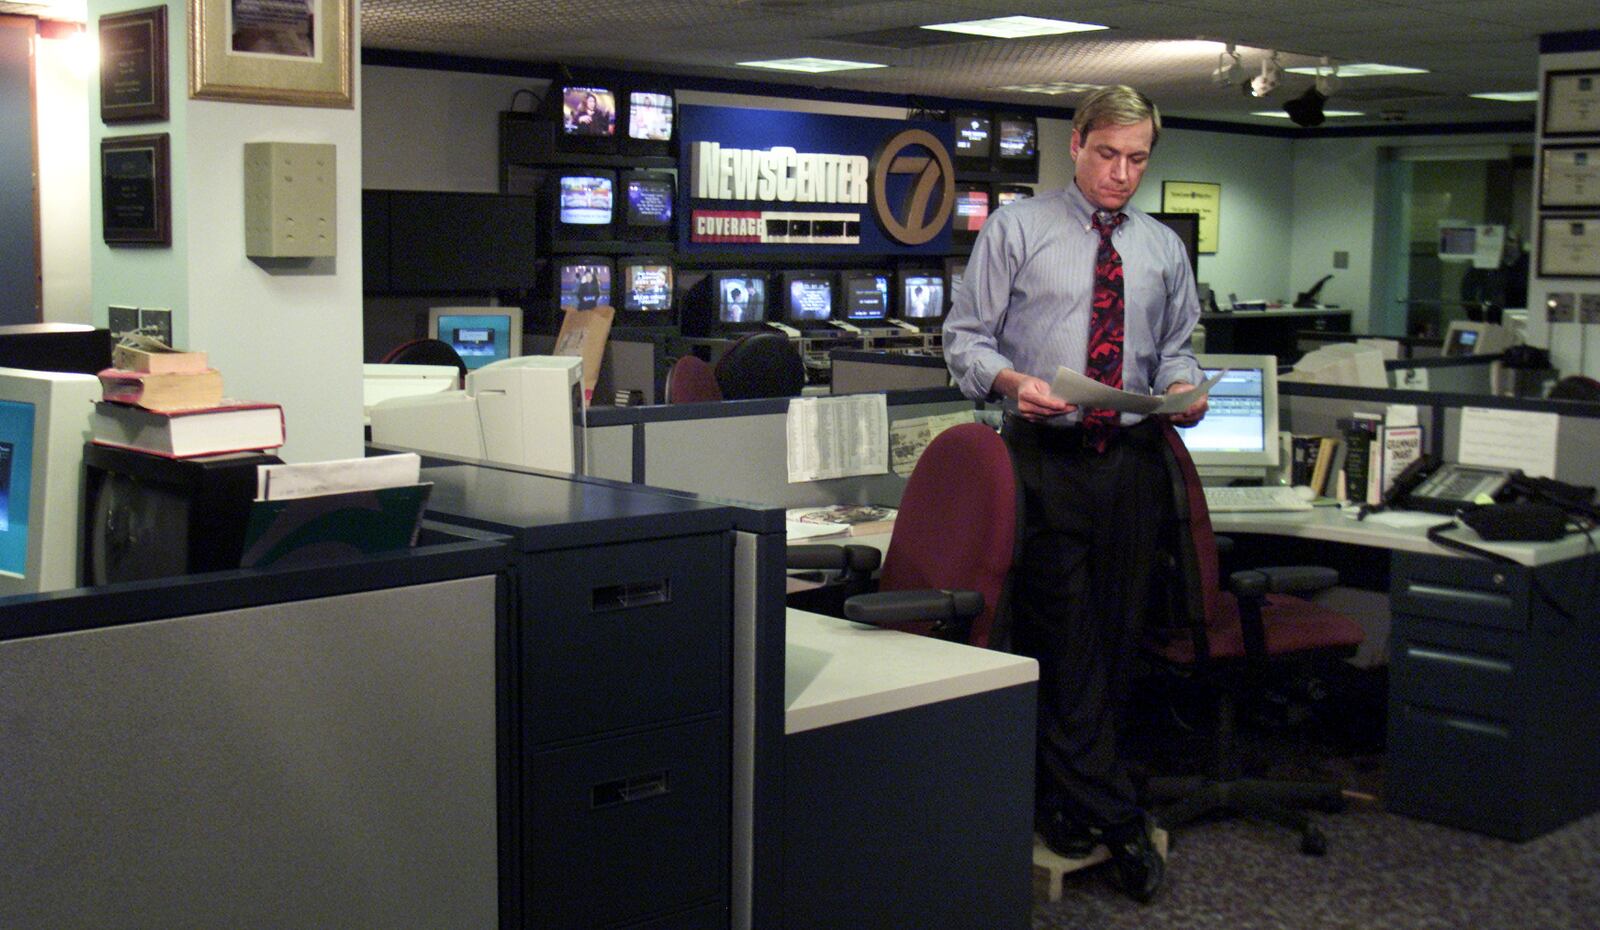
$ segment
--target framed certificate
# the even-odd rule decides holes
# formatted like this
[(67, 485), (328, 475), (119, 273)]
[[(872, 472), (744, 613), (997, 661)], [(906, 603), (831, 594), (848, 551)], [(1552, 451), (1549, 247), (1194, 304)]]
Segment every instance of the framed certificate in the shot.
[(1542, 130), (1545, 136), (1600, 134), (1600, 69), (1584, 70), (1552, 71), (1546, 73), (1543, 96), (1544, 102), (1544, 120)]
[(1541, 151), (1541, 164), (1539, 206), (1543, 208), (1600, 208), (1600, 144), (1587, 145), (1574, 144), (1544, 146)]
[(103, 238), (106, 243), (169, 246), (171, 241), (169, 136), (163, 134), (111, 137), (101, 140)]
[(1162, 181), (1162, 212), (1198, 213), (1200, 217), (1199, 223), (1198, 252), (1202, 254), (1215, 254), (1218, 250), (1221, 187), (1221, 183), (1180, 181)]
[(165, 121), (168, 117), (167, 26), (166, 7), (160, 6), (101, 16), (99, 22), (101, 101), (101, 119), (106, 123), (149, 121)]
[(1582, 215), (1541, 217), (1538, 256), (1538, 274), (1543, 277), (1600, 278), (1600, 213)]

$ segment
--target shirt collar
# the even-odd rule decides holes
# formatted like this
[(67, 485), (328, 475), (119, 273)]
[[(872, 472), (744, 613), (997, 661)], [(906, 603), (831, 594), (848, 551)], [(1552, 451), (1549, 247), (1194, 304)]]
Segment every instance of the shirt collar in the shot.
[[(1069, 215), (1072, 221), (1078, 226), (1086, 231), (1093, 231), (1093, 215), (1100, 209), (1092, 204), (1073, 180), (1066, 186)], [(1130, 212), (1126, 207), (1122, 210), (1113, 212), (1120, 212), (1127, 216)]]

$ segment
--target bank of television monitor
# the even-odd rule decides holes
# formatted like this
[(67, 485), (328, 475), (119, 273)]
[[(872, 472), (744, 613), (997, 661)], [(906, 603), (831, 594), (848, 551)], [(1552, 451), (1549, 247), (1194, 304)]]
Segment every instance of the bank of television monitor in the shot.
[(958, 181), (955, 185), (955, 205), (952, 215), (952, 238), (959, 242), (971, 242), (985, 223), (992, 209), (992, 193), (989, 185)]
[(836, 276), (833, 272), (817, 270), (786, 270), (778, 273), (777, 278), (782, 300), (782, 323), (801, 330), (829, 328), (835, 315)]
[(991, 113), (958, 109), (949, 114), (954, 136), (954, 160), (959, 167), (977, 169), (988, 169), (993, 153), (993, 121)]
[(723, 331), (760, 328), (768, 318), (767, 279), (765, 273), (749, 270), (722, 269), (709, 273), (708, 278), (711, 299), (713, 303), (715, 328)]
[(1160, 212), (1149, 214), (1177, 234), (1185, 249), (1194, 277), (1198, 280), (1198, 268), (1200, 225), (1200, 214), (1185, 212)]
[(613, 267), (611, 259), (601, 256), (564, 255), (552, 258), (553, 276), (556, 290), (555, 303), (558, 311), (575, 310), (591, 310), (598, 306), (615, 306), (613, 299)]
[(889, 315), (892, 276), (885, 270), (848, 270), (840, 273), (840, 285), (836, 309), (837, 319), (859, 325), (868, 325), (886, 320)]
[(1001, 171), (1030, 169), (1037, 167), (1038, 153), (1038, 134), (1037, 121), (1034, 117), (1018, 114), (999, 114), (997, 118), (995, 166)]
[(592, 169), (569, 169), (556, 174), (553, 180), (551, 222), (552, 238), (556, 240), (612, 239), (617, 178), (614, 172)]
[(618, 112), (618, 94), (613, 86), (596, 83), (573, 83), (561, 85), (559, 91), (560, 123), (560, 149), (573, 152), (613, 152), (616, 148)]
[(662, 256), (644, 256), (618, 259), (616, 289), (619, 298), (613, 325), (631, 327), (665, 327), (675, 325), (675, 268), (669, 260)]
[(450, 344), (471, 371), (490, 363), (522, 354), (523, 311), (519, 306), (445, 306), (429, 308), (428, 336)]
[(620, 200), (618, 212), (620, 237), (631, 240), (668, 239), (672, 233), (676, 176), (670, 171), (641, 171), (623, 171), (618, 178), (618, 196)]
[(623, 122), (618, 135), (620, 148), (627, 154), (670, 155), (675, 129), (675, 95), (670, 88), (632, 87), (624, 93), (625, 102)]
[(1229, 373), (1210, 390), (1208, 413), (1197, 426), (1177, 430), (1202, 476), (1264, 477), (1279, 465), (1277, 370), (1276, 356), (1266, 355), (1200, 354), (1197, 358), (1208, 380), (1225, 368)]
[(101, 397), (98, 379), (91, 374), (0, 368), (0, 597), (74, 587), (80, 584), (82, 471), (83, 449), (89, 431), (93, 402)]
[(1020, 200), (1031, 198), (1034, 194), (1034, 190), (1031, 186), (1009, 184), (1005, 185), (996, 185), (994, 189), (994, 209), (998, 209)]
[(899, 302), (897, 318), (920, 327), (937, 323), (945, 314), (947, 296), (945, 276), (940, 268), (907, 268), (900, 271), (897, 297)]

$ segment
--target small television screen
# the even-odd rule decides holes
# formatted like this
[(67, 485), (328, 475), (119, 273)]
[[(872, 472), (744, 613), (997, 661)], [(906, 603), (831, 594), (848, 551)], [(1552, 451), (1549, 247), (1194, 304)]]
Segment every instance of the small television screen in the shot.
[(908, 321), (937, 319), (943, 316), (945, 304), (945, 280), (939, 272), (932, 270), (904, 271), (901, 280), (901, 295), (900, 318)]
[(1453, 328), (1449, 333), (1449, 341), (1445, 348), (1445, 356), (1469, 356), (1475, 354), (1480, 334), (1476, 329), (1466, 328)]
[(970, 238), (976, 235), (987, 219), (991, 209), (990, 191), (987, 186), (971, 184), (957, 184), (955, 190), (955, 208), (953, 212), (953, 232), (963, 238)]
[(834, 283), (832, 274), (825, 272), (791, 272), (781, 273), (784, 290), (784, 322), (803, 327), (825, 324), (834, 317)]
[(520, 354), (520, 333), (522, 320), (520, 308), (484, 308), (440, 308), (430, 311), (430, 334), (452, 346), (468, 369), (477, 369), (489, 363)]
[(619, 265), (619, 282), (622, 296), (621, 309), (630, 313), (649, 314), (665, 314), (672, 309), (674, 289), (674, 270), (672, 265), (660, 260), (642, 259), (625, 261)]
[(674, 122), (674, 96), (668, 92), (635, 89), (628, 92), (627, 127), (627, 138), (647, 142), (667, 142), (673, 138)]
[(609, 261), (596, 258), (567, 258), (560, 263), (557, 271), (558, 279), (558, 306), (560, 310), (589, 310), (601, 305), (612, 306), (612, 270)]
[(632, 172), (623, 175), (621, 181), (625, 195), (625, 222), (630, 227), (667, 227), (671, 225), (673, 217), (675, 179), (672, 174), (664, 172)]
[(1025, 185), (996, 185), (994, 207), (996, 209), (1033, 196), (1033, 189)]
[(765, 322), (767, 314), (766, 281), (763, 275), (753, 272), (723, 272), (713, 276), (714, 297), (717, 302), (717, 321), (721, 324), (752, 324)]
[(35, 427), (35, 409), (32, 403), (0, 399), (0, 572), (21, 577), (27, 574), (29, 518)]
[(846, 321), (859, 323), (883, 320), (888, 316), (890, 277), (886, 272), (846, 272), (841, 275), (841, 294), (843, 317)]
[(1037, 121), (1031, 117), (1017, 116), (1004, 116), (999, 119), (998, 144), (998, 154), (1001, 162), (1027, 162), (1037, 159)]
[(563, 132), (569, 136), (614, 137), (616, 125), (616, 96), (612, 90), (597, 86), (566, 86), (561, 89), (562, 123)]
[(558, 222), (571, 226), (596, 227), (609, 225), (612, 221), (614, 182), (610, 176), (596, 173), (562, 174), (558, 180)]
[(951, 113), (950, 119), (954, 130), (954, 154), (956, 158), (977, 161), (988, 161), (993, 151), (992, 127), (992, 119), (989, 114), (967, 111), (956, 111)]

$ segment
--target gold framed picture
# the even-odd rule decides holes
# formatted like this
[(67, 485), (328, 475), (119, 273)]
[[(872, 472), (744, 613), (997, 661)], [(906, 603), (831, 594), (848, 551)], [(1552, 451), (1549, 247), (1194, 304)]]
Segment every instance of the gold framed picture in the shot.
[(190, 35), (190, 96), (196, 98), (284, 105), (352, 108), (351, 0), (191, 0)]
[(1221, 183), (1182, 181), (1162, 181), (1162, 212), (1173, 213), (1199, 213), (1198, 253), (1203, 254), (1215, 254), (1218, 249)]

